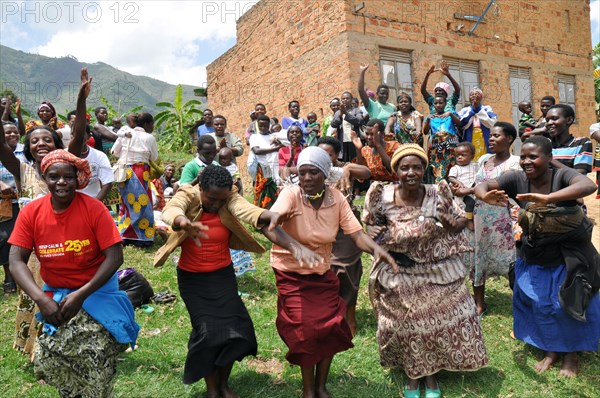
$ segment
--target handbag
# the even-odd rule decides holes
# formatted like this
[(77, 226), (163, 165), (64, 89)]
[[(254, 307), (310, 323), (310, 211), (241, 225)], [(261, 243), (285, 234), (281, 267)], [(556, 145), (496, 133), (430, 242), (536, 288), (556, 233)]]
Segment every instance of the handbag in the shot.
[(7, 195), (0, 195), (0, 223), (8, 221), (13, 218), (13, 212), (12, 199), (16, 197), (12, 194)]
[(127, 160), (129, 148), (129, 143), (125, 148), (125, 154), (124, 158), (120, 156), (117, 163), (113, 167), (114, 178), (114, 182), (119, 183), (125, 182), (127, 179), (127, 175), (126, 171), (127, 167)]

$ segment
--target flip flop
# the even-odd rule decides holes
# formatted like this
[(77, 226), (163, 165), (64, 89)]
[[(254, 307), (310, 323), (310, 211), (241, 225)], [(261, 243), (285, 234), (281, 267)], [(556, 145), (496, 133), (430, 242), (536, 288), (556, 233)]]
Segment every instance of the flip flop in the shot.
[(3, 289), (5, 294), (13, 294), (17, 292), (16, 282), (12, 281), (11, 282), (7, 282), (3, 283)]
[(174, 302), (177, 298), (175, 295), (167, 291), (163, 292), (160, 292), (154, 295), (151, 299), (154, 303), (160, 304), (164, 304)]

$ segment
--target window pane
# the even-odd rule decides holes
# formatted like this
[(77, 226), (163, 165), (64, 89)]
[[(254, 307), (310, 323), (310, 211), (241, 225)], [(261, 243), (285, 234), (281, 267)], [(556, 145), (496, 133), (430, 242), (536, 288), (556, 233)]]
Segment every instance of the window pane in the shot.
[(531, 101), (531, 89), (529, 79), (511, 77), (510, 82), (512, 102), (513, 104), (517, 104), (522, 101)]
[(512, 116), (513, 124), (517, 129), (518, 130), (519, 123), (520, 113), (518, 110), (518, 105), (513, 104), (512, 109)]
[(566, 95), (566, 91), (565, 84), (561, 82), (558, 83), (559, 93), (559, 102), (561, 103), (565, 103), (567, 102)]
[(411, 69), (410, 64), (406, 63), (396, 62), (396, 70), (397, 86), (399, 91), (412, 92), (412, 82)]
[(382, 77), (383, 83), (391, 87), (395, 87), (396, 78), (394, 66), (394, 63), (390, 61), (385, 61), (381, 60)]
[(575, 89), (574, 85), (570, 84), (567, 84), (565, 88), (566, 89), (566, 93), (567, 103), (572, 104), (576, 103), (575, 102)]

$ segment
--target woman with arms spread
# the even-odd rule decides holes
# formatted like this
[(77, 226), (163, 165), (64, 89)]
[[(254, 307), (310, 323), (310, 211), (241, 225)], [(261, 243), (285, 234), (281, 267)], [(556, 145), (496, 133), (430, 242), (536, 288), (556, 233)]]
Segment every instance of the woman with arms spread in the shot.
[(534, 368), (539, 372), (545, 372), (559, 357), (559, 353), (565, 353), (560, 375), (570, 377), (575, 376), (579, 368), (577, 351), (597, 351), (600, 338), (600, 297), (597, 292), (600, 285), (600, 258), (591, 241), (591, 223), (577, 204), (577, 200), (593, 193), (596, 188), (595, 184), (575, 170), (567, 167), (555, 168), (551, 165), (552, 157), (552, 144), (546, 137), (534, 136), (525, 141), (521, 149), (520, 162), (521, 170), (508, 172), (491, 181), (484, 182), (475, 188), (476, 197), (492, 205), (505, 206), (509, 197), (515, 199), (521, 208), (519, 223), (523, 230), (518, 246), (518, 255), (515, 267), (515, 282), (513, 298), (514, 332), (517, 338), (546, 352), (545, 356)]
[(466, 237), (461, 232), (468, 222), (463, 212), (453, 200), (447, 184), (444, 180), (437, 185), (423, 185), (422, 180), (427, 164), (427, 154), (418, 144), (404, 144), (394, 153), (391, 164), (400, 181), (398, 185), (373, 184), (367, 194), (363, 219), (371, 236), (376, 236), (396, 261), (398, 268), (382, 263), (372, 269), (369, 291), (378, 322), (377, 334), (382, 367), (402, 368), (408, 377), (408, 382), (404, 390), (404, 398), (416, 398), (420, 397), (420, 379), (425, 378), (426, 398), (439, 398), (441, 394), (435, 375), (442, 369), (453, 371), (474, 371), (486, 365), (488, 360), (474, 302), (465, 284), (466, 268), (461, 259), (461, 254), (471, 250)]
[(352, 348), (352, 333), (345, 319), (346, 306), (339, 294), (339, 280), (330, 268), (332, 245), (340, 228), (352, 239), (358, 248), (374, 255), (376, 264), (382, 260), (394, 264), (393, 259), (362, 231), (362, 227), (341, 192), (326, 185), (332, 165), (329, 155), (320, 147), (307, 147), (299, 154), (298, 165), (300, 185), (284, 188), (271, 210), (280, 213), (283, 221), (282, 228), (294, 239), (312, 249), (323, 258), (323, 262), (314, 267), (305, 265), (287, 248), (277, 244), (271, 249), (271, 265), (274, 269), (278, 294), (278, 314), (276, 322), (277, 330), (289, 349), (286, 357), (290, 363), (301, 366), (304, 398), (325, 398), (330, 396), (325, 386), (334, 354)]
[[(34, 364), (36, 376), (57, 388), (61, 397), (112, 397), (118, 353), (126, 348), (125, 343), (134, 344), (140, 327), (135, 323), (133, 308), (126, 294), (119, 291), (116, 271), (123, 262), (121, 239), (110, 215), (102, 203), (75, 190), (86, 188), (91, 173), (87, 162), (63, 150), (55, 150), (43, 159), (41, 166), (50, 194), (29, 204), (21, 210), (11, 238), (10, 270), (19, 285), (40, 308), (40, 319), (44, 324), (43, 333), (38, 339)], [(34, 251), (40, 262), (41, 277), (45, 283), (41, 290), (26, 264)]]
[[(275, 227), (278, 221), (278, 214), (257, 207), (249, 203), (240, 195), (232, 191), (233, 180), (226, 168), (209, 164), (200, 175), (199, 189), (191, 185), (183, 185), (167, 204), (163, 213), (163, 219), (176, 231), (158, 252), (155, 258), (155, 266), (162, 265), (168, 256), (177, 246), (181, 246), (182, 252), (178, 264), (177, 275), (180, 292), (190, 316), (193, 329), (188, 342), (189, 349), (184, 371), (184, 384), (190, 384), (204, 378), (209, 398), (223, 397), (230, 398), (239, 396), (227, 384), (234, 363), (249, 355), (256, 355), (257, 344), (252, 321), (238, 293), (236, 279), (229, 248), (262, 253), (266, 250), (253, 238), (240, 221), (250, 224), (255, 227), (263, 226), (262, 230), (272, 241), (280, 243), (293, 250), (295, 259), (312, 265), (321, 259), (285, 235), (281, 227)], [(273, 230), (267, 234), (267, 228)]]

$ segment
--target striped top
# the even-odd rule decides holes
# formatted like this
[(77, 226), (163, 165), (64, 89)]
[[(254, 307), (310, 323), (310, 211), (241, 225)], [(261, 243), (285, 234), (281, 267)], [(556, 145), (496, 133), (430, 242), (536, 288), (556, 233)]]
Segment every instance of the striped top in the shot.
[(592, 143), (590, 139), (585, 137), (575, 137), (571, 136), (566, 142), (556, 145), (555, 142), (552, 152), (553, 158), (559, 161), (563, 164), (571, 168), (585, 170), (586, 174), (592, 171), (593, 153)]

